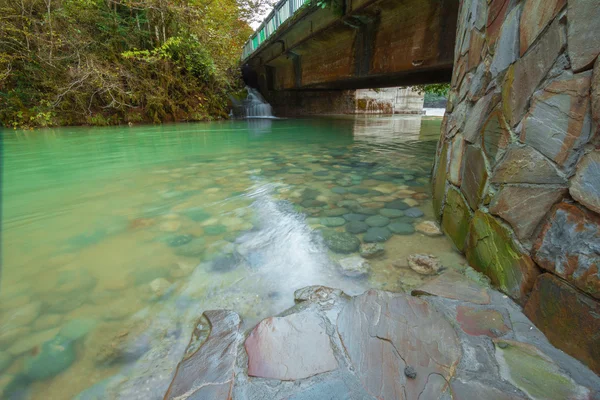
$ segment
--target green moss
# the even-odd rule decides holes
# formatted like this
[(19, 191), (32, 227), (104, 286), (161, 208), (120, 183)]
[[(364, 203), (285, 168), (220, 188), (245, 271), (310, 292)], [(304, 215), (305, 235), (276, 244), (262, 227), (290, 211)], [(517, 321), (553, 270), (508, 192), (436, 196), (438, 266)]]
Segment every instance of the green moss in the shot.
[(444, 231), (451, 239), (459, 251), (463, 252), (469, 228), (472, 215), (471, 211), (463, 197), (459, 191), (453, 187), (450, 187), (446, 196), (446, 202), (443, 213), (442, 223), (442, 227)]
[(470, 265), (477, 270), (487, 275), (494, 285), (517, 301), (523, 301), (526, 295), (532, 286), (538, 271), (530, 257), (519, 250), (508, 229), (503, 226), (492, 216), (481, 211), (476, 211), (471, 221), (466, 247), (466, 255)]
[(500, 353), (499, 361), (503, 374), (507, 376), (513, 384), (525, 392), (532, 398), (539, 399), (558, 400), (579, 398), (583, 388), (578, 387), (571, 379), (561, 373), (557, 365), (537, 351), (533, 346), (522, 343), (509, 341), (500, 341), (501, 348), (497, 343), (497, 352)]
[(433, 185), (433, 200), (432, 198), (434, 213), (435, 217), (439, 220), (441, 213), (445, 195), (448, 158), (447, 159), (448, 147), (447, 143), (444, 143), (436, 163), (435, 165)]

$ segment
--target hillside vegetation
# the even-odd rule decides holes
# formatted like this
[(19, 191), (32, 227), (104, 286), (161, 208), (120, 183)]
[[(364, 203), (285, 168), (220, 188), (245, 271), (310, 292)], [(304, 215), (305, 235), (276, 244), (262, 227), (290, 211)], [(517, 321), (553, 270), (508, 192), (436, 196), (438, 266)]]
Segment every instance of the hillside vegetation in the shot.
[(247, 22), (264, 3), (259, 0), (0, 0), (0, 124), (10, 127), (25, 127), (80, 124), (101, 125), (124, 123), (204, 120), (225, 117), (228, 111), (226, 94), (241, 89), (237, 65), (243, 44), (252, 31)]

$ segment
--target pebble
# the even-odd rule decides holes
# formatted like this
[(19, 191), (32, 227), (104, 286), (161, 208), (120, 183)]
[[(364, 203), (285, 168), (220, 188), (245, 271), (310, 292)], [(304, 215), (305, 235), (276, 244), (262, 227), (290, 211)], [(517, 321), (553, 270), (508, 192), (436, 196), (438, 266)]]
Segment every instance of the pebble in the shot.
[(391, 209), (406, 210), (410, 208), (410, 206), (402, 200), (398, 199), (391, 202), (389, 202), (385, 204), (385, 208)]
[(171, 282), (164, 278), (158, 278), (154, 280), (149, 284), (150, 289), (156, 298), (157, 297), (161, 297), (165, 295), (168, 291), (171, 286)]
[(389, 223), (388, 227), (393, 233), (401, 235), (409, 235), (415, 232), (414, 228), (411, 224), (403, 222), (394, 222), (390, 224)]
[(340, 217), (348, 213), (348, 209), (346, 208), (333, 208), (335, 209), (331, 209), (323, 210), (322, 214), (326, 217)]
[(220, 235), (226, 232), (228, 230), (227, 229), (224, 225), (218, 224), (214, 225), (209, 225), (204, 227), (204, 231), (205, 235), (214, 236)]
[(168, 246), (172, 247), (176, 247), (184, 245), (192, 241), (193, 237), (192, 235), (177, 235), (172, 238), (167, 242)]
[(350, 208), (359, 206), (359, 202), (355, 200), (351, 200), (345, 199), (347, 200), (342, 200), (337, 203), (337, 206), (347, 208), (345, 207), (350, 207)]
[(404, 216), (404, 211), (396, 209), (390, 209), (384, 208), (379, 210), (379, 213), (383, 216), (389, 218), (396, 218)]
[(13, 358), (9, 353), (4, 351), (0, 351), (0, 373), (7, 369), (12, 363)]
[(385, 227), (373, 227), (368, 229), (366, 233), (363, 236), (363, 241), (367, 243), (384, 242), (388, 240), (392, 235), (391, 231)]
[(38, 316), (42, 308), (42, 302), (34, 302), (19, 308), (15, 310), (7, 311), (7, 315), (4, 316), (3, 320), (4, 324), (16, 327), (31, 324)]
[(59, 332), (59, 328), (54, 328), (48, 330), (34, 333), (22, 338), (14, 343), (7, 350), (11, 355), (16, 357), (53, 338)]
[(99, 321), (91, 318), (78, 318), (69, 321), (64, 325), (62, 327), (59, 332), (59, 335), (66, 339), (77, 340), (85, 336), (95, 328)]
[(174, 220), (169, 220), (171, 221), (166, 221), (161, 223), (159, 227), (160, 231), (165, 232), (173, 232), (178, 231), (181, 225), (181, 222)]
[(350, 213), (348, 214), (344, 214), (343, 216), (346, 220), (351, 222), (354, 221), (362, 221), (366, 220), (368, 216), (363, 214)]
[(76, 357), (74, 341), (64, 338), (60, 336), (56, 336), (55, 338), (44, 343), (41, 347), (40, 351), (34, 356), (26, 358), (24, 364), (24, 372), (30, 379), (37, 380), (44, 380), (55, 376), (68, 368), (75, 361)]
[(365, 221), (366, 224), (372, 227), (383, 227), (389, 224), (390, 223), (390, 219), (384, 216), (380, 215), (373, 215), (375, 216), (368, 217)]
[(423, 216), (424, 215), (423, 211), (418, 208), (414, 207), (412, 208), (410, 208), (404, 211), (405, 215), (406, 216), (414, 218), (418, 218)]
[(381, 256), (385, 253), (385, 249), (383, 244), (377, 243), (366, 243), (361, 245), (360, 250), (360, 255), (364, 258), (370, 259), (371, 258), (375, 258)]
[(343, 226), (347, 222), (344, 218), (340, 217), (325, 217), (320, 219), (321, 224), (328, 227), (336, 227)]
[(362, 221), (350, 221), (346, 226), (346, 230), (348, 233), (357, 234), (366, 232), (369, 228), (368, 224)]
[(430, 221), (422, 221), (415, 226), (416, 231), (425, 234), (425, 235), (434, 237), (435, 236), (439, 236), (443, 235), (439, 227), (436, 222)]
[(320, 229), (324, 242), (329, 249), (337, 253), (350, 253), (354, 252), (358, 250), (360, 245), (360, 240), (353, 235), (346, 232), (338, 232), (334, 230), (330, 229)]
[(425, 275), (432, 275), (437, 273), (440, 269), (441, 265), (437, 257), (433, 255), (429, 254), (414, 254), (407, 257), (408, 266), (414, 271), (420, 274)]
[(339, 264), (342, 274), (343, 274), (349, 277), (360, 277), (368, 275), (370, 271), (370, 264), (366, 260), (361, 257), (357, 256), (352, 256), (339, 260)]
[(420, 203), (417, 201), (411, 198), (406, 198), (402, 200), (411, 207), (414, 207), (419, 205)]
[(201, 255), (204, 253), (206, 245), (204, 239), (200, 237), (196, 237), (186, 244), (180, 246), (175, 249), (175, 254), (186, 257), (196, 257)]
[(56, 327), (60, 324), (63, 318), (61, 314), (45, 314), (40, 316), (36, 319), (32, 325), (34, 330), (40, 331)]

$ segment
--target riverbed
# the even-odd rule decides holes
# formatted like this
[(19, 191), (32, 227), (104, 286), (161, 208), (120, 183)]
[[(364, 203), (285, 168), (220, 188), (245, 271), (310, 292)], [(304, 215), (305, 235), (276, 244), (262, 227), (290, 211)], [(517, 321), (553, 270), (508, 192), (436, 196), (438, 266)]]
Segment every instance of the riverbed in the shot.
[[(370, 287), (393, 291), (407, 291), (430, 278), (407, 268), (406, 257), (414, 253), (437, 255), (446, 269), (463, 269), (466, 263), (445, 237), (425, 234), (419, 226), (432, 219), (430, 176), (442, 119), (417, 116), (346, 116), (309, 119), (267, 119), (153, 126), (90, 128), (62, 128), (33, 131), (8, 131), (3, 134), (2, 241), (2, 279), (0, 289), (0, 388), (18, 380), (20, 389), (35, 399), (69, 399), (89, 387), (115, 375), (130, 379), (123, 372), (165, 338), (154, 335), (141, 350), (123, 351), (122, 343), (144, 333), (147, 326), (177, 326), (177, 335), (185, 342), (203, 310), (221, 308), (238, 311), (246, 328), (293, 305), (293, 291), (312, 284), (337, 287), (355, 296)], [(367, 242), (381, 244), (384, 253), (368, 259), (368, 272), (342, 269), (339, 261), (358, 254)], [(58, 367), (46, 343), (59, 343), (70, 352)], [(55, 365), (52, 373), (35, 373), (47, 369), (44, 363)]]

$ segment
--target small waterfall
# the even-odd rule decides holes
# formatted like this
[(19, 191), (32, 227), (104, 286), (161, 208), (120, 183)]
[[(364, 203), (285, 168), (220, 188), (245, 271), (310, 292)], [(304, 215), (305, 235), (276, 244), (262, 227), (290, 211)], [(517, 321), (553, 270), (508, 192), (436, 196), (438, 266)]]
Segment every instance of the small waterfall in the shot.
[(275, 118), (272, 113), (272, 107), (264, 98), (257, 89), (246, 86), (248, 94), (247, 98), (241, 101), (231, 99), (234, 107), (232, 111), (233, 116), (240, 118), (246, 118), (250, 119), (255, 118)]

